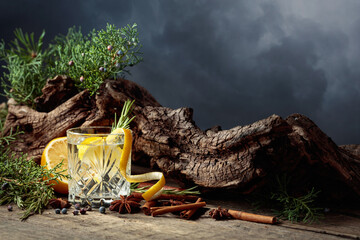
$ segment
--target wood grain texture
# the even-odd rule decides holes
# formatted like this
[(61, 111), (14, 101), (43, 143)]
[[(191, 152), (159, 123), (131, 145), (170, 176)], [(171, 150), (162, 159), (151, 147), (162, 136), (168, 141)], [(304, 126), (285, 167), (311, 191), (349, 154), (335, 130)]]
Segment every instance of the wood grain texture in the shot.
[[(21, 212), (15, 205), (13, 212), (8, 212), (7, 206), (0, 206), (0, 240), (24, 239), (116, 239), (120, 238), (127, 239), (239, 239), (322, 239), (326, 240), (355, 239), (360, 239), (360, 218), (337, 213), (328, 214), (320, 223), (308, 224), (292, 223), (285, 220), (276, 225), (270, 225), (238, 220), (216, 221), (209, 216), (207, 211), (199, 218), (195, 220), (182, 220), (177, 216), (170, 213), (153, 218), (142, 213), (130, 214), (123, 214), (107, 211), (106, 214), (101, 214), (96, 210), (89, 212), (85, 215), (79, 215), (75, 216), (71, 213), (74, 208), (70, 208), (67, 214), (55, 214), (53, 209), (45, 210), (42, 215), (35, 215), (23, 222), (19, 219)], [(250, 212), (246, 204), (237, 201), (221, 203), (226, 208), (230, 203), (232, 208)], [(215, 202), (208, 204), (208, 208), (216, 208), (220, 202)], [(265, 212), (256, 212), (260, 214), (272, 214)]]

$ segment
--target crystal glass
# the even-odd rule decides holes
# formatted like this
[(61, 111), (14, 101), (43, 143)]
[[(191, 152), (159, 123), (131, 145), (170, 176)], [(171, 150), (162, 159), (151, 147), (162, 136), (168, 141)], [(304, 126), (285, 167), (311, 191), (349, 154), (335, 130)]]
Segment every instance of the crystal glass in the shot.
[[(68, 169), (71, 179), (69, 179), (69, 201), (73, 203), (79, 203), (83, 205), (89, 204), (93, 207), (98, 207), (102, 205), (108, 205), (115, 199), (119, 199), (121, 195), (129, 195), (130, 191), (130, 185), (121, 174), (119, 169), (121, 156), (124, 143), (124, 134), (111, 134), (111, 127), (80, 127), (67, 130), (68, 152)], [(130, 175), (131, 167), (131, 162), (129, 158), (126, 172)]]

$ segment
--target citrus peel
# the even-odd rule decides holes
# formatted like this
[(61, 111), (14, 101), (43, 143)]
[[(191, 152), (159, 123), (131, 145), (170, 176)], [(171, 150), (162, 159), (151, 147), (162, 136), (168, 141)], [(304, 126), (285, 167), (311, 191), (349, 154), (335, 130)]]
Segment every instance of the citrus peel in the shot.
[(158, 182), (148, 189), (142, 196), (146, 201), (156, 198), (160, 194), (162, 189), (165, 184), (165, 178), (162, 172), (153, 172), (136, 175), (130, 175), (126, 173), (126, 169), (129, 159), (131, 153), (132, 139), (132, 134), (130, 130), (122, 128), (116, 128), (112, 133), (124, 133), (124, 145), (122, 153), (120, 160), (120, 172), (125, 179), (129, 182), (143, 182), (147, 181), (158, 180)]

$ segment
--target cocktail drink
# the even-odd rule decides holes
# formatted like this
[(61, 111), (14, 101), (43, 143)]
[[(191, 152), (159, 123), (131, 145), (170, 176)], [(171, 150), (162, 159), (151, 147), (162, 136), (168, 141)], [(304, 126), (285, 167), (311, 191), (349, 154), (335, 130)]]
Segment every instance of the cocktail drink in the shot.
[[(68, 152), (68, 169), (71, 179), (69, 179), (69, 201), (73, 203), (79, 203), (83, 205), (89, 204), (94, 207), (98, 207), (101, 205), (107, 205), (115, 199), (119, 199), (121, 195), (129, 195), (130, 191), (130, 184), (120, 172), (120, 161), (124, 146), (124, 133), (113, 133), (111, 127), (83, 127), (81, 128), (75, 128), (67, 130)], [(131, 153), (126, 166), (126, 174), (131, 175)]]

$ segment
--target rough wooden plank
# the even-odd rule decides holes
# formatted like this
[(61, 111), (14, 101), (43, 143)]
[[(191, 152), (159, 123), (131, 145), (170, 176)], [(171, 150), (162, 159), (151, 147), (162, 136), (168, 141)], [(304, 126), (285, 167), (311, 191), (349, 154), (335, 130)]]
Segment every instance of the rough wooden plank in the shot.
[[(330, 214), (321, 223), (311, 225), (293, 224), (286, 221), (278, 225), (270, 225), (248, 222), (237, 220), (217, 221), (213, 219), (206, 213), (200, 218), (196, 220), (181, 220), (177, 216), (170, 214), (155, 217), (147, 216), (141, 213), (133, 214), (125, 214), (121, 215), (115, 212), (108, 212), (104, 215), (94, 210), (86, 215), (82, 215), (74, 216), (70, 213), (66, 215), (60, 214), (55, 214), (52, 209), (47, 210), (41, 215), (35, 215), (30, 217), (27, 221), (23, 222), (19, 221), (20, 211), (15, 207), (13, 212), (8, 212), (6, 206), (0, 206), (0, 239), (110, 239), (120, 238), (125, 239), (234, 239), (327, 239), (360, 238), (360, 223), (359, 219), (339, 214)], [(246, 204), (237, 202), (214, 201), (206, 207), (213, 208), (220, 204), (224, 207), (236, 207), (243, 210), (246, 210)]]

